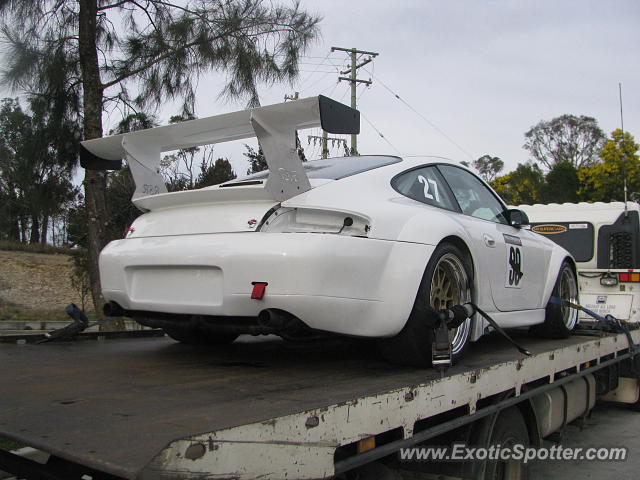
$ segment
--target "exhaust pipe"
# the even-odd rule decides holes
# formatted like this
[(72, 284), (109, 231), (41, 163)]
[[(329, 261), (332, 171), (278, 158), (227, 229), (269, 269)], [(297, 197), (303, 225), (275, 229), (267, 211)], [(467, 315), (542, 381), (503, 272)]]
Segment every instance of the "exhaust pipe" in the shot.
[(125, 312), (123, 308), (117, 303), (112, 301), (106, 303), (103, 307), (103, 312), (105, 316), (110, 317), (120, 317), (125, 316)]
[(269, 328), (274, 330), (276, 334), (281, 336), (286, 339), (303, 338), (315, 338), (311, 330), (304, 322), (294, 315), (286, 311), (278, 309), (266, 309), (261, 311), (258, 317), (258, 321), (259, 325)]

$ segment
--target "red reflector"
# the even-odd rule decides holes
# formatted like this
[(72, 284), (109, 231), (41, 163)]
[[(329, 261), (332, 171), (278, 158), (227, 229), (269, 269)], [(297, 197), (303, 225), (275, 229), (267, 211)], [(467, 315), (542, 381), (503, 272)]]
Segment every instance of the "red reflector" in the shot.
[(619, 277), (620, 282), (629, 282), (630, 280), (630, 274), (628, 273), (621, 273), (620, 272)]
[(265, 293), (266, 287), (269, 284), (266, 282), (252, 282), (253, 288), (251, 296), (251, 300), (252, 299), (260, 300), (263, 299)]

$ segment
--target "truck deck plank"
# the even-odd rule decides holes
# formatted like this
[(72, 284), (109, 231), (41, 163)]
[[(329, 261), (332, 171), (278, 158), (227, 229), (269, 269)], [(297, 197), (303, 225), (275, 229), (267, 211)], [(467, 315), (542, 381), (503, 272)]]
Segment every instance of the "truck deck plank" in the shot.
[[(393, 366), (378, 360), (373, 353), (357, 342), (345, 340), (293, 345), (280, 341), (257, 342), (250, 338), (222, 348), (193, 347), (179, 344), (167, 338), (136, 339), (16, 345), (0, 343), (0, 434), (63, 458), (125, 478), (133, 478), (167, 445), (176, 439), (251, 423), (334, 404), (440, 378), (436, 370)], [(495, 335), (490, 335), (471, 346), (463, 361), (447, 373), (453, 374), (523, 358), (514, 348)], [(536, 354), (583, 342), (585, 336), (550, 342), (525, 338), (518, 339)]]

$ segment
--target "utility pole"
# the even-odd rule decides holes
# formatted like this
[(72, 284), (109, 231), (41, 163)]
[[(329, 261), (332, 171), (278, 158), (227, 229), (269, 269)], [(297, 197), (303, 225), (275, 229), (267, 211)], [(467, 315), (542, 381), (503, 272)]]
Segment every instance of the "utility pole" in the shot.
[[(379, 53), (359, 50), (355, 48), (332, 47), (330, 52), (339, 51), (347, 52), (350, 56), (351, 62), (351, 66), (349, 70), (341, 71), (340, 74), (345, 75), (349, 74), (349, 77), (339, 77), (339, 81), (345, 80), (351, 83), (351, 107), (355, 109), (357, 108), (357, 103), (356, 88), (358, 83), (362, 83), (368, 85), (372, 83), (371, 79), (367, 80), (357, 79), (357, 70), (361, 67), (373, 61), (373, 60)], [(351, 134), (351, 155), (358, 155), (357, 146), (357, 134)], [(366, 59), (359, 63), (358, 62), (358, 55), (364, 55), (368, 56)]]
[(329, 151), (328, 144), (329, 140), (334, 148), (337, 143), (338, 146), (343, 145), (346, 153), (348, 154), (349, 150), (345, 139), (334, 137), (328, 137), (327, 133), (324, 131), (322, 136), (312, 135), (308, 135), (308, 141), (310, 144), (313, 140), (314, 147), (317, 141), (320, 141), (322, 146), (321, 155), (322, 159), (328, 158)]

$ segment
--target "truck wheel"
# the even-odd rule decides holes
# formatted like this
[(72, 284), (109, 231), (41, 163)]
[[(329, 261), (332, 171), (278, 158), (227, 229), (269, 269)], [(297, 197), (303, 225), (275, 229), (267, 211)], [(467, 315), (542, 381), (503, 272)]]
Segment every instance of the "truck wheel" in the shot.
[[(548, 303), (546, 307), (545, 319), (544, 323), (530, 327), (530, 333), (538, 337), (555, 339), (566, 338), (570, 336), (571, 332), (576, 326), (578, 319), (578, 311), (572, 308), (556, 304)], [(576, 275), (571, 265), (568, 261), (564, 261), (560, 269), (557, 280), (552, 292), (552, 296), (574, 303), (578, 302), (578, 284)]]
[[(404, 327), (399, 334), (391, 338), (378, 340), (379, 348), (383, 356), (390, 362), (423, 367), (431, 365), (432, 346), (436, 311), (472, 301), (471, 282), (473, 272), (470, 259), (457, 247), (446, 242), (438, 246), (433, 253), (423, 276), (412, 311)], [(471, 320), (468, 319), (456, 329), (449, 331), (452, 347), (453, 361), (459, 359), (467, 348), (471, 330)]]
[[(513, 448), (516, 444), (528, 446), (529, 442), (529, 436), (527, 427), (524, 418), (517, 407), (511, 407), (500, 412), (495, 422), (488, 446), (499, 445), (503, 448)], [(512, 460), (507, 461), (501, 460), (488, 460), (486, 466), (484, 480), (523, 480), (527, 478), (527, 466), (523, 462)]]
[(238, 335), (232, 334), (216, 333), (216, 334), (195, 329), (177, 328), (163, 328), (163, 331), (171, 338), (179, 342), (191, 345), (223, 345), (231, 343), (238, 337)]

